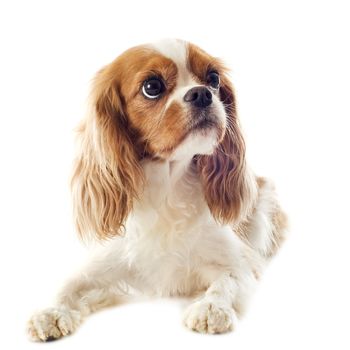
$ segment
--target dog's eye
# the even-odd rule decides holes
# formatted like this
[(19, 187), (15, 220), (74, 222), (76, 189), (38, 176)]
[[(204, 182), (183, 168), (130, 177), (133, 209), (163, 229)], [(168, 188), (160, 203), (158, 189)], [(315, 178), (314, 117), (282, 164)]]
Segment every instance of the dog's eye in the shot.
[(209, 84), (212, 88), (217, 89), (219, 88), (220, 82), (220, 78), (219, 74), (215, 71), (210, 71), (207, 75), (207, 84)]
[(152, 77), (144, 81), (142, 88), (142, 92), (144, 96), (150, 99), (155, 99), (159, 97), (165, 90), (165, 86), (163, 82), (160, 78), (156, 77)]

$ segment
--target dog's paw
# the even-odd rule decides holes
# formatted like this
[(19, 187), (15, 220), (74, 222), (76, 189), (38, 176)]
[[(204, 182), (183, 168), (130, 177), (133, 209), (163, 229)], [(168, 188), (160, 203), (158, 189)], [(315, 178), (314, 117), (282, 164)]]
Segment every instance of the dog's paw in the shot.
[(33, 341), (48, 341), (55, 340), (62, 337), (67, 335), (73, 333), (80, 324), (82, 320), (80, 312), (68, 309), (64, 307), (60, 307), (56, 308), (50, 308), (37, 313), (32, 316), (28, 323), (27, 328), (28, 337)]
[(237, 322), (237, 318), (234, 310), (226, 305), (216, 302), (209, 301), (205, 299), (202, 299), (190, 305), (185, 312), (184, 318), (184, 322), (185, 326), (197, 332), (214, 334), (219, 333), (223, 333), (231, 331), (235, 328)]

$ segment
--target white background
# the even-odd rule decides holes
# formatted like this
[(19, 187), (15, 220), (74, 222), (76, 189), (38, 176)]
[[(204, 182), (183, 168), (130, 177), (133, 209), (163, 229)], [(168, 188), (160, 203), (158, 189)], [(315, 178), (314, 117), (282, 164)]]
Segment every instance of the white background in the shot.
[[(0, 260), (0, 349), (74, 349), (88, 347), (99, 349), (141, 348), (164, 349), (210, 348), (225, 349), (293, 349), (316, 348), (349, 349), (349, 265), (349, 149), (350, 88), (349, 13), (345, 1), (191, 1), (54, 1), (12, 1), (0, 4), (0, 177)], [(223, 58), (232, 69), (232, 78), (237, 90), (240, 114), (247, 141), (250, 163), (257, 173), (272, 177), (276, 182), (281, 199), (291, 218), (292, 226), (289, 240), (267, 270), (246, 316), (235, 333), (221, 336), (205, 336), (192, 333), (181, 326), (181, 313), (186, 303), (182, 300), (166, 300), (144, 301), (100, 312), (87, 320), (75, 335), (60, 341), (43, 345), (28, 342), (25, 335), (25, 322), (35, 309), (47, 306), (61, 284), (83, 260), (85, 250), (76, 237), (72, 225), (68, 182), (74, 153), (74, 127), (83, 116), (89, 82), (95, 72), (128, 47), (163, 37), (178, 37), (194, 42), (212, 54)]]

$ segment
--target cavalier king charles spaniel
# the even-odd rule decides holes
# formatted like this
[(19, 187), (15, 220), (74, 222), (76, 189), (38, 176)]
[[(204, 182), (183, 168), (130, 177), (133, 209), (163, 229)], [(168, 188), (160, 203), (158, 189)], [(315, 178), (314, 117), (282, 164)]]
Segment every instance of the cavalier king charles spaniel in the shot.
[(224, 64), (195, 45), (179, 40), (164, 40), (160, 42), (130, 48), (97, 73), (92, 86), (90, 111), (78, 130), (80, 145), (72, 179), (72, 189), (75, 223), (81, 237), (94, 237), (105, 242), (85, 268), (68, 282), (59, 294), (55, 306), (35, 314), (29, 321), (28, 332), (31, 339), (38, 341), (54, 340), (74, 332), (86, 316), (101, 308), (116, 304), (127, 294), (137, 291), (147, 295), (168, 296), (196, 296), (184, 314), (184, 324), (190, 329), (204, 333), (223, 333), (234, 329), (264, 266), (276, 252), (285, 235), (287, 219), (278, 203), (273, 185), (269, 180), (253, 175), (246, 162), (245, 145), (237, 116), (235, 95)]

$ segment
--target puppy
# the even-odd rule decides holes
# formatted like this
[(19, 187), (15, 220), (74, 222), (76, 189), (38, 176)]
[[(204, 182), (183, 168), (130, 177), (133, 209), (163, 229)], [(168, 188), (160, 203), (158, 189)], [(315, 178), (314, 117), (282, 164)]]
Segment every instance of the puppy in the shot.
[(236, 111), (235, 95), (223, 63), (192, 44), (179, 40), (165, 40), (160, 42), (131, 48), (97, 73), (92, 87), (90, 112), (79, 128), (80, 147), (72, 180), (75, 226), (82, 237), (94, 237), (108, 241), (82, 272), (73, 278), (63, 287), (54, 306), (34, 315), (29, 322), (28, 334), (34, 341), (45, 341), (59, 338), (74, 332), (86, 316), (100, 308), (116, 304), (130, 290), (158, 296), (198, 296), (184, 314), (184, 324), (190, 329), (205, 333), (223, 333), (234, 329), (266, 262), (274, 255), (284, 238), (287, 218), (278, 204), (273, 186), (270, 181), (254, 176), (246, 163), (245, 146)]

